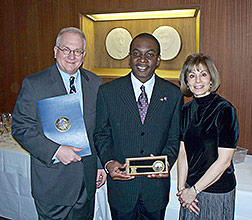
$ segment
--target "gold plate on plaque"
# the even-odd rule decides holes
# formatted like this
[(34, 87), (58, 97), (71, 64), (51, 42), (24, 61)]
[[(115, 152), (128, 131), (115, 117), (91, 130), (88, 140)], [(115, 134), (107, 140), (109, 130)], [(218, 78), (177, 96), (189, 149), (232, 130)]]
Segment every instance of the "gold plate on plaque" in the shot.
[(168, 157), (166, 156), (156, 156), (152, 157), (144, 157), (130, 158), (126, 158), (126, 165), (127, 163), (126, 171), (127, 175), (133, 175), (137, 176), (142, 175), (156, 174), (163, 173), (168, 173), (169, 170), (168, 165)]

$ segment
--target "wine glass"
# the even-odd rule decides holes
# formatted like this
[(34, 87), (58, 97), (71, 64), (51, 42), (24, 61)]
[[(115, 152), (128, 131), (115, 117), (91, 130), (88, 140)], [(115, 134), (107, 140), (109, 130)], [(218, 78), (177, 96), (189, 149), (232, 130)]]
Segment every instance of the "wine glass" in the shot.
[(11, 129), (11, 114), (9, 113), (2, 113), (2, 121), (4, 128), (5, 128), (7, 133), (10, 133)]
[(3, 142), (4, 140), (3, 134), (5, 130), (4, 126), (2, 121), (0, 121), (0, 142)]

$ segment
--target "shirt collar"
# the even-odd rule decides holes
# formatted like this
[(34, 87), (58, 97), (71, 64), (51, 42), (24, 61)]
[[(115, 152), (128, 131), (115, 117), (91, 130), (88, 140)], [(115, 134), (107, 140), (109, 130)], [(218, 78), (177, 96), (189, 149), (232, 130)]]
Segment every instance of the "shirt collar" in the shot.
[(131, 73), (131, 80), (135, 95), (136, 99), (137, 102), (138, 98), (142, 91), (141, 91), (140, 87), (143, 85), (145, 86), (145, 90), (147, 94), (148, 100), (149, 103), (150, 101), (150, 100), (154, 86), (155, 82), (155, 72), (152, 76), (147, 82), (143, 83), (136, 78), (132, 72)]
[(80, 70), (78, 69), (73, 75), (68, 75), (70, 74), (66, 73), (60, 69), (57, 63), (56, 64), (56, 65), (64, 81), (65, 80), (70, 80), (68, 79), (72, 76), (74, 76), (76, 81), (77, 81), (77, 80), (79, 76)]

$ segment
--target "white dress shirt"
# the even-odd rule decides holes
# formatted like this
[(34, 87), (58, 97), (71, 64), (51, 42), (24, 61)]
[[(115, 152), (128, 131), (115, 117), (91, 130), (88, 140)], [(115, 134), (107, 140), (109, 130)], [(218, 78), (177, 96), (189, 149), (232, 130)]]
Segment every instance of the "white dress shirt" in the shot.
[(155, 74), (153, 74), (153, 75), (147, 82), (143, 83), (136, 78), (132, 72), (131, 73), (131, 80), (135, 96), (136, 100), (137, 103), (139, 96), (142, 92), (140, 88), (143, 84), (145, 87), (145, 91), (147, 95), (148, 101), (148, 105), (150, 102), (151, 98), (155, 82)]

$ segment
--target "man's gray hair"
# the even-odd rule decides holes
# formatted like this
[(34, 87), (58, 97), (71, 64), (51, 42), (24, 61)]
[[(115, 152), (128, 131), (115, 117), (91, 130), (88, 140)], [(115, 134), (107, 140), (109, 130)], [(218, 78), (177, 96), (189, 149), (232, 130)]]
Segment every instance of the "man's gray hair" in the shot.
[(80, 35), (83, 39), (83, 50), (85, 50), (86, 43), (86, 39), (84, 34), (83, 31), (80, 30), (80, 29), (73, 27), (68, 27), (64, 28), (60, 30), (56, 39), (56, 46), (60, 46), (60, 41), (63, 34), (67, 32), (72, 33), (76, 33)]

